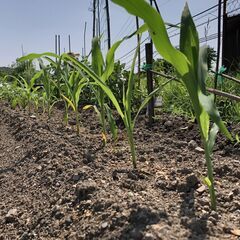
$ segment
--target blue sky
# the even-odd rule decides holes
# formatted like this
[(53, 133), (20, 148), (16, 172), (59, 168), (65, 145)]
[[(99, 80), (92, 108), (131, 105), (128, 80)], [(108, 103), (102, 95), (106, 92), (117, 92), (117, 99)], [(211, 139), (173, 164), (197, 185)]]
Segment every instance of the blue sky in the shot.
[[(50, 51), (54, 52), (54, 37), (56, 33), (61, 35), (62, 53), (64, 48), (68, 49), (68, 34), (71, 35), (72, 50), (78, 53), (82, 53), (83, 43), (83, 39), (84, 23), (87, 22), (87, 52), (90, 51), (92, 32), (92, 23), (91, 0), (0, 0), (0, 6), (1, 10), (0, 19), (0, 30), (1, 34), (0, 41), (0, 66), (7, 66), (14, 62), (22, 53), (21, 46), (22, 44), (25, 53)], [(130, 33), (135, 27), (135, 18), (128, 15), (124, 10), (110, 2), (110, 11), (112, 39), (116, 40)], [(180, 21), (181, 13), (186, 0), (157, 0), (162, 16), (166, 22), (177, 23)], [(218, 3), (218, 0), (188, 0), (188, 3), (193, 16), (194, 15)], [(122, 56), (134, 47), (137, 40), (133, 39), (125, 43), (121, 46), (116, 54), (116, 59)], [(217, 15), (216, 8), (209, 14), (200, 19), (196, 19), (196, 25), (201, 24), (205, 22), (209, 19), (214, 19)], [(213, 20), (208, 26), (208, 35), (216, 32), (216, 25), (217, 21)], [(204, 24), (198, 28), (200, 37), (204, 37), (204, 29), (208, 25)], [(177, 46), (178, 42), (177, 36), (172, 38), (173, 43)], [(131, 58), (131, 54), (121, 60), (128, 62)], [(208, 44), (215, 46), (215, 41), (210, 41)], [(104, 30), (104, 14), (102, 20), (102, 25)]]

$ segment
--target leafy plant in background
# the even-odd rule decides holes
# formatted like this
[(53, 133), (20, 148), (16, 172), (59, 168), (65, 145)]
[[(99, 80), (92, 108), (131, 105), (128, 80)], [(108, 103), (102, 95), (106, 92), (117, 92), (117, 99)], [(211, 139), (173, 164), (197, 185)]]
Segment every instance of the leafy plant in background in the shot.
[(15, 109), (17, 106), (25, 108), (27, 105), (26, 93), (22, 87), (19, 87), (19, 85), (17, 81), (16, 80), (14, 81), (9, 82), (5, 79), (0, 82), (0, 99), (8, 101), (13, 109)]
[[(182, 14), (180, 36), (180, 50), (175, 49), (172, 45), (167, 34), (166, 28), (161, 15), (144, 0), (111, 0), (115, 3), (123, 7), (130, 13), (143, 19), (147, 25), (152, 39), (156, 49), (162, 56), (163, 58), (174, 66), (180, 78), (181, 78), (187, 89), (192, 102), (196, 118), (198, 123), (201, 136), (205, 151), (205, 155), (208, 175), (205, 179), (210, 192), (211, 204), (212, 209), (216, 209), (216, 200), (214, 184), (213, 171), (211, 157), (216, 136), (219, 129), (220, 129), (222, 133), (232, 140), (233, 139), (222, 121), (214, 103), (213, 95), (206, 95), (205, 82), (207, 74), (207, 53), (206, 48), (199, 48), (199, 40), (195, 25), (190, 14), (187, 3)], [(210, 118), (214, 123), (210, 131), (209, 129), (210, 124)]]
[(28, 109), (29, 115), (31, 112), (31, 106), (34, 104), (36, 96), (36, 93), (39, 88), (40, 87), (34, 87), (34, 85), (37, 79), (39, 79), (43, 73), (44, 72), (40, 71), (34, 74), (34, 75), (29, 81), (24, 78), (21, 76), (19, 76), (19, 78), (12, 76), (6, 76), (6, 78), (12, 78), (19, 83), (23, 91), (25, 91), (25, 94), (27, 102)]

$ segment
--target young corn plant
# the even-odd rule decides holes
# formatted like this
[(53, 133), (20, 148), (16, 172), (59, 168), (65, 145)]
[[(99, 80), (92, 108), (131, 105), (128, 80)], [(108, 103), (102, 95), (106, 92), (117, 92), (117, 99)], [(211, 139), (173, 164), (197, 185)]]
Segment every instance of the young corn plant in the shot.
[(83, 89), (87, 84), (87, 79), (83, 77), (84, 78), (81, 77), (80, 72), (72, 71), (69, 78), (70, 79), (63, 77), (65, 83), (64, 88), (65, 90), (61, 95), (63, 98), (67, 103), (73, 110), (75, 114), (76, 123), (77, 133), (79, 136), (80, 130), (79, 110), (78, 112), (79, 105), (79, 101), (80, 95)]
[[(108, 84), (108, 80), (114, 69), (114, 58), (115, 52), (121, 43), (123, 41), (119, 41), (114, 44), (113, 45), (109, 50), (106, 55), (106, 59), (104, 61), (103, 55), (101, 51), (100, 44), (100, 38), (96, 37), (92, 39), (92, 68), (96, 75), (100, 78), (103, 83)], [(100, 109), (98, 111), (95, 106), (95, 109), (99, 114), (102, 127), (102, 133), (104, 146), (106, 143), (106, 117), (107, 117), (110, 127), (110, 129), (114, 139), (116, 139), (116, 135), (117, 135), (114, 120), (109, 107), (108, 106), (106, 102), (106, 94), (103, 89), (99, 86), (97, 85), (94, 89), (94, 84), (93, 87), (98, 104)]]
[[(123, 100), (123, 108), (121, 108), (119, 102), (116, 98), (111, 90), (107, 85), (105, 81), (102, 81), (106, 78), (100, 76), (89, 67), (66, 54), (62, 57), (65, 59), (77, 69), (81, 70), (99, 86), (102, 90), (109, 98), (115, 107), (118, 113), (122, 119), (126, 128), (131, 154), (133, 167), (136, 168), (137, 164), (135, 146), (133, 132), (135, 125), (136, 120), (138, 116), (141, 111), (146, 105), (150, 99), (159, 89), (155, 90), (147, 96), (139, 108), (134, 118), (132, 118), (132, 111), (131, 104), (133, 95), (134, 77), (133, 79), (134, 74), (134, 70), (137, 54), (138, 49), (137, 47), (134, 57), (128, 81), (128, 87), (124, 95)], [(119, 40), (114, 46), (121, 43)], [(110, 72), (110, 71), (106, 72), (106, 77)]]
[(47, 110), (48, 118), (50, 118), (51, 109), (57, 101), (57, 100), (54, 94), (54, 91), (56, 87), (54, 83), (50, 71), (51, 73), (52, 68), (48, 66), (46, 66), (41, 58), (43, 57), (44, 58), (52, 63), (53, 61), (48, 57), (53, 57), (59, 59), (59, 56), (53, 53), (45, 52), (46, 53), (38, 54), (34, 54), (36, 53), (29, 54), (18, 59), (18, 62), (22, 62), (31, 61), (37, 59), (38, 59), (41, 72), (42, 73), (41, 78), (41, 82), (45, 91), (43, 93), (43, 107), (45, 110), (45, 104)]
[[(218, 111), (214, 103), (214, 96), (206, 94), (205, 82), (207, 74), (207, 48), (199, 48), (199, 39), (198, 34), (187, 4), (186, 4), (182, 14), (180, 34), (180, 50), (174, 48), (169, 39), (166, 29), (166, 27), (160, 14), (144, 0), (111, 0), (115, 3), (126, 9), (131, 14), (142, 18), (148, 27), (151, 37), (156, 49), (164, 59), (174, 66), (179, 76), (185, 85), (189, 94), (193, 107), (198, 124), (202, 140), (204, 146), (207, 169), (207, 175), (205, 181), (209, 189), (212, 209), (216, 209), (216, 198), (214, 184), (213, 170), (211, 157), (216, 136), (219, 129), (227, 137), (232, 140), (232, 137), (221, 119)], [(210, 130), (210, 118), (214, 123)]]

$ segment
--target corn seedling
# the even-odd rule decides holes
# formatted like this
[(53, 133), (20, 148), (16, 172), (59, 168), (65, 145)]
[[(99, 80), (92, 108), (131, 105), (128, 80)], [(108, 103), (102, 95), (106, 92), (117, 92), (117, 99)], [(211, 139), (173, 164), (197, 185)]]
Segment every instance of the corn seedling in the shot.
[[(47, 60), (52, 64), (54, 62), (49, 57), (53, 57), (57, 59), (61, 58), (59, 56), (53, 53), (45, 52), (46, 53), (38, 54), (35, 53), (29, 54), (18, 59), (18, 62), (32, 61), (33, 60), (38, 59), (40, 68), (40, 72), (42, 72), (41, 80), (45, 91), (43, 93), (43, 101), (46, 106), (48, 117), (49, 119), (50, 117), (50, 113), (52, 108), (57, 101), (57, 100), (54, 94), (54, 89), (55, 91), (56, 87), (52, 79), (51, 73), (52, 68), (48, 66), (45, 66), (42, 59), (40, 58), (44, 58)], [(59, 65), (61, 63), (60, 59), (59, 61)], [(45, 106), (42, 107), (45, 109)]]
[(79, 101), (80, 95), (82, 90), (87, 84), (86, 78), (82, 78), (79, 72), (73, 71), (72, 71), (69, 78), (67, 78), (63, 77), (65, 83), (64, 88), (65, 86), (65, 92), (60, 94), (67, 103), (73, 110), (75, 114), (76, 123), (77, 131), (78, 135), (80, 132), (80, 124), (78, 108), (79, 106)]
[[(100, 38), (95, 37), (92, 41), (92, 68), (95, 73), (101, 80), (101, 81), (107, 85), (108, 80), (114, 69), (114, 58), (115, 52), (121, 43), (122, 41), (117, 42), (111, 47), (107, 53), (105, 61), (104, 59), (101, 51), (100, 44)], [(102, 88), (96, 85), (96, 89), (94, 89), (95, 94), (100, 108), (99, 113), (100, 111), (100, 121), (102, 125), (102, 130), (103, 142), (105, 145), (106, 139), (106, 119), (105, 121), (106, 116), (107, 116), (111, 131), (114, 138), (116, 138), (116, 130), (114, 122), (114, 120), (111, 113), (110, 114), (110, 109), (105, 102), (106, 94)]]
[[(174, 48), (169, 39), (167, 32), (166, 27), (160, 14), (144, 0), (111, 0), (115, 3), (123, 7), (131, 14), (142, 18), (149, 28), (149, 32), (156, 49), (161, 55), (163, 58), (174, 66), (179, 76), (184, 83), (188, 91), (199, 127), (204, 148), (208, 175), (205, 182), (207, 183), (209, 189), (212, 209), (216, 209), (216, 199), (214, 185), (213, 171), (211, 157), (212, 152), (218, 130), (220, 129), (222, 133), (232, 140), (231, 136), (221, 119), (218, 111), (214, 103), (214, 99), (212, 95), (206, 95), (205, 86), (205, 81), (207, 74), (207, 67), (206, 48), (199, 48), (199, 39), (198, 34), (187, 5), (185, 7), (182, 14), (180, 34), (180, 50)], [(210, 118), (214, 123), (210, 131)]]
[[(108, 74), (112, 71), (108, 70), (103, 74), (107, 74), (103, 77), (101, 77), (89, 67), (66, 54), (62, 57), (71, 63), (74, 67), (82, 71), (96, 83), (109, 98), (115, 107), (118, 113), (122, 119), (126, 128), (127, 132), (129, 145), (130, 147), (133, 167), (136, 168), (137, 165), (136, 160), (135, 144), (134, 143), (133, 132), (136, 120), (138, 116), (141, 111), (146, 105), (150, 99), (159, 89), (154, 90), (151, 94), (147, 96), (139, 108), (134, 118), (132, 118), (131, 101), (132, 101), (134, 80), (133, 76), (135, 64), (137, 56), (137, 52), (138, 48), (137, 47), (132, 64), (131, 70), (128, 81), (128, 87), (124, 95), (123, 104), (123, 109), (121, 109), (119, 102), (114, 95), (111, 90), (103, 79), (107, 79)], [(122, 41), (122, 40), (114, 44), (113, 47), (119, 45)], [(113, 68), (113, 65), (110, 67)]]

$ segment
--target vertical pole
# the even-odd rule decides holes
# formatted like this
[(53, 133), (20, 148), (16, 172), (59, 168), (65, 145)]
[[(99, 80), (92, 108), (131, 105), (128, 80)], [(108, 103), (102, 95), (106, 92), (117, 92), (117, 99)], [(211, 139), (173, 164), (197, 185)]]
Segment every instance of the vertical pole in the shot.
[(227, 37), (226, 32), (227, 34), (227, 10), (226, 8), (227, 4), (227, 0), (224, 0), (223, 5), (223, 28), (222, 45), (222, 64), (225, 65), (226, 68), (228, 64), (227, 65), (226, 58), (226, 51)]
[(97, 23), (98, 33), (98, 37), (100, 37), (101, 33), (101, 21), (100, 17), (101, 19), (100, 14), (100, 7), (99, 0), (97, 0), (97, 11), (98, 19)]
[(58, 49), (57, 44), (57, 35), (55, 35), (55, 54), (58, 54), (58, 50), (56, 49)]
[[(219, 0), (218, 7), (218, 33), (217, 50), (217, 56), (216, 63), (215, 74), (214, 89), (217, 89), (217, 80), (218, 76), (217, 74), (219, 70), (220, 54), (221, 37), (221, 12), (222, 8), (221, 5), (222, 0)], [(216, 96), (215, 94), (215, 98), (216, 100)]]
[(58, 55), (62, 54), (61, 53), (60, 46), (60, 35), (58, 35)]
[[(140, 84), (140, 77), (141, 63), (141, 50), (139, 46), (138, 53), (138, 74), (139, 86)], [(139, 27), (139, 19), (140, 18), (136, 17), (136, 28), (138, 31)], [(137, 34), (137, 44), (140, 45), (140, 36), (141, 35)]]
[(105, 5), (106, 11), (107, 23), (107, 27), (108, 41), (108, 49), (112, 48), (111, 47), (111, 41), (110, 26), (110, 19), (109, 8), (109, 4), (108, 0), (105, 0), (106, 7)]
[[(153, 48), (152, 43), (148, 43), (146, 44), (145, 45), (146, 60), (146, 64), (147, 70), (146, 68), (147, 80), (147, 86), (148, 94), (150, 94), (153, 90), (153, 77), (152, 73), (151, 68), (153, 61)], [(154, 118), (154, 98), (152, 97), (149, 102), (148, 105), (148, 110), (149, 124), (152, 125), (154, 121), (153, 116)]]
[(69, 53), (71, 53), (71, 39), (70, 35), (68, 35), (69, 49)]
[(84, 29), (84, 59), (86, 56), (86, 34), (87, 22), (85, 22)]
[[(152, 70), (153, 58), (153, 43), (151, 38), (150, 43), (145, 44), (146, 62), (147, 70), (146, 68), (147, 78), (147, 86), (148, 94), (150, 94), (153, 90), (153, 76), (151, 70)], [(154, 99), (153, 97), (149, 100), (148, 107), (148, 113), (149, 123), (150, 127), (152, 125), (154, 121), (153, 116), (154, 118)], [(153, 0), (150, 0), (150, 4), (152, 7), (153, 3)]]
[[(58, 54), (57, 49), (57, 35), (55, 33), (55, 54), (57, 55)], [(55, 60), (57, 63), (57, 58)]]
[(21, 45), (22, 57), (24, 56), (24, 51), (23, 44)]
[(96, 35), (96, 0), (93, 0), (93, 39)]

